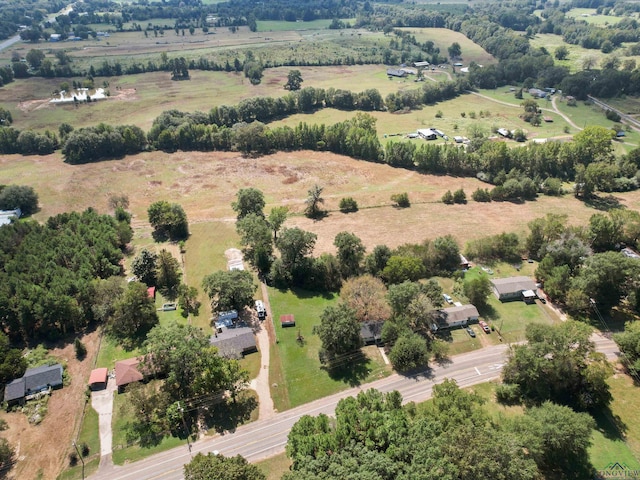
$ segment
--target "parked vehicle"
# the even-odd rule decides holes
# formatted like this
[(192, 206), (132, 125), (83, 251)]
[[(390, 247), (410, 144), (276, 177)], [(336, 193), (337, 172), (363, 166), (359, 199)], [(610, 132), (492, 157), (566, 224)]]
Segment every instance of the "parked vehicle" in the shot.
[(264, 320), (266, 317), (266, 309), (263, 302), (260, 300), (256, 300), (255, 302), (255, 306), (257, 314), (259, 320)]
[(475, 338), (476, 336), (475, 331), (471, 328), (473, 327), (468, 326), (467, 328), (466, 326), (466, 330), (470, 337)]
[(451, 296), (447, 294), (443, 294), (443, 296), (445, 300), (448, 304), (453, 304), (453, 300)]
[(479, 320), (479, 325), (485, 333), (489, 334), (490, 332), (491, 334), (491, 330), (488, 324), (485, 322), (481, 320), (480, 322)]

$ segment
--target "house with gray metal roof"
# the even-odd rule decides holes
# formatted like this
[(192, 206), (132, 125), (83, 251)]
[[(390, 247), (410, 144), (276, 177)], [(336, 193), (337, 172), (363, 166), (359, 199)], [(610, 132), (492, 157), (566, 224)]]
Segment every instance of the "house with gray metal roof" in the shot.
[(62, 375), (63, 373), (63, 368), (61, 364), (50, 365), (45, 365), (34, 368), (27, 369), (23, 377), (14, 380), (5, 386), (4, 401), (11, 405), (17, 403), (23, 403), (26, 398), (31, 395), (48, 390), (62, 387), (63, 383)]
[(468, 304), (467, 305), (455, 306), (437, 310), (435, 313), (436, 322), (432, 323), (432, 330), (436, 331), (442, 329), (448, 329), (465, 326), (473, 322), (478, 322), (479, 317), (479, 313), (477, 309), (474, 305)]
[(254, 334), (251, 328), (247, 327), (239, 326), (234, 328), (216, 328), (214, 335), (210, 337), (209, 343), (217, 348), (221, 356), (229, 358), (241, 358), (250, 353), (257, 352), (257, 346)]
[(512, 277), (493, 279), (491, 280), (493, 292), (500, 301), (524, 300), (532, 296), (537, 296), (537, 288), (535, 283), (530, 277), (522, 276), (515, 276), (517, 277)]

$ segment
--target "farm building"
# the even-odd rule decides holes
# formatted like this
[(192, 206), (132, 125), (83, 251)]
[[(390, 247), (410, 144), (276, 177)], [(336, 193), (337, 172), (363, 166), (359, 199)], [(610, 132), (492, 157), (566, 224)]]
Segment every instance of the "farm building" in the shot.
[(522, 300), (526, 301), (537, 298), (537, 288), (535, 283), (531, 278), (524, 276), (518, 276), (516, 277), (510, 277), (491, 280), (493, 291), (496, 296), (500, 301)]
[(61, 34), (54, 33), (49, 36), (49, 41), (52, 42), (59, 42), (61, 39)]
[(92, 370), (89, 380), (89, 388), (93, 391), (105, 389), (107, 387), (108, 377), (108, 368), (99, 368)]
[(413, 66), (419, 68), (423, 67), (427, 67), (431, 64), (427, 61), (421, 61), (417, 62), (413, 62)]
[(479, 318), (479, 314), (477, 309), (474, 305), (468, 304), (467, 305), (455, 306), (437, 310), (436, 313), (436, 319), (437, 323), (432, 325), (432, 329), (435, 331), (443, 329), (448, 329), (465, 326), (471, 322), (477, 322)]
[(284, 327), (291, 327), (295, 326), (295, 318), (293, 314), (287, 314), (285, 315), (281, 315), (280, 318), (281, 326)]
[(360, 335), (365, 345), (377, 344), (381, 343), (382, 339), (381, 335), (384, 322), (364, 322), (361, 324)]
[(460, 259), (460, 265), (462, 269), (468, 269), (470, 266), (470, 264), (468, 260), (464, 255), (460, 254), (459, 253)]
[(498, 134), (506, 138), (510, 138), (511, 137), (511, 133), (508, 129), (504, 128), (498, 128), (497, 131)]
[(420, 129), (416, 131), (420, 137), (426, 140), (433, 140), (437, 139), (437, 134), (431, 129)]
[(528, 91), (529, 94), (536, 98), (545, 98), (547, 97), (549, 93), (543, 90), (535, 88), (530, 88)]
[(255, 337), (251, 328), (242, 326), (233, 328), (223, 328), (218, 330), (210, 338), (209, 343), (213, 346), (217, 347), (221, 356), (225, 357), (238, 359), (243, 358), (246, 354), (256, 352), (257, 348)]
[(628, 247), (624, 247), (621, 251), (622, 254), (627, 257), (630, 258), (640, 259), (640, 254)]
[(404, 70), (400, 69), (387, 69), (387, 75), (391, 77), (405, 77), (407, 74)]
[(22, 377), (14, 380), (5, 386), (4, 400), (9, 406), (18, 403), (22, 404), (26, 400), (32, 395), (43, 392), (62, 387), (63, 383), (62, 376), (63, 372), (63, 368), (61, 364), (56, 364), (52, 365), (45, 365), (34, 368), (28, 369)]
[(138, 357), (136, 358), (131, 358), (116, 362), (115, 365), (115, 375), (118, 392), (121, 393), (125, 390), (127, 385), (131, 383), (143, 381), (145, 377), (138, 367), (142, 361), (142, 357)]
[(0, 210), (0, 226), (12, 223), (15, 219), (19, 219), (22, 213), (20, 209), (18, 208), (12, 210)]

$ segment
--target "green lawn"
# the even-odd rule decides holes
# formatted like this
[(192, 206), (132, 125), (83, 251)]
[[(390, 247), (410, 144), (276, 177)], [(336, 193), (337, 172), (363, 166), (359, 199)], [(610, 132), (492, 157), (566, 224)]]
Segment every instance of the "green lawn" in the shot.
[[(321, 343), (318, 337), (312, 333), (313, 326), (319, 324), (322, 311), (328, 306), (336, 303), (338, 296), (333, 294), (323, 295), (302, 290), (286, 291), (270, 288), (269, 294), (277, 340), (277, 344), (272, 350), (270, 372), (270, 381), (272, 385), (272, 395), (276, 409), (282, 411), (337, 392), (351, 386), (369, 382), (390, 374), (390, 368), (384, 364), (376, 347), (367, 347), (363, 349), (366, 360), (331, 377), (321, 366), (318, 356)], [(279, 317), (284, 314), (295, 314), (296, 327), (282, 328), (279, 324)], [(298, 333), (305, 337), (302, 343), (297, 341)]]
[[(97, 412), (91, 406), (89, 402), (85, 407), (85, 412), (82, 424), (77, 439), (77, 444), (80, 446), (85, 443), (89, 446), (89, 456), (84, 458), (85, 466), (85, 476), (89, 476), (98, 469), (100, 458), (99, 420)], [(82, 478), (82, 465), (78, 461), (78, 465), (67, 469), (58, 476), (58, 480), (76, 480)]]
[(133, 419), (133, 413), (129, 407), (128, 397), (129, 393), (118, 394), (114, 392), (114, 399), (112, 425), (113, 431), (113, 462), (117, 465), (121, 465), (127, 462), (132, 462), (163, 451), (182, 445), (187, 449), (186, 439), (182, 439), (174, 437), (164, 437), (158, 445), (144, 448), (136, 444), (132, 445), (128, 445), (126, 434), (126, 424)]
[(283, 474), (287, 472), (292, 464), (291, 460), (287, 456), (285, 452), (257, 463), (256, 464), (265, 475), (267, 480), (280, 480)]
[(604, 27), (608, 25), (614, 25), (620, 22), (626, 16), (617, 16), (597, 14), (595, 8), (573, 8), (566, 13), (567, 17), (582, 21), (592, 25), (600, 26)]
[(228, 248), (239, 248), (238, 238), (235, 229), (235, 224), (228, 222), (193, 223), (190, 227), (190, 236), (186, 243), (185, 261), (187, 276), (186, 280), (188, 285), (196, 287), (199, 292), (199, 299), (202, 303), (198, 316), (192, 319), (194, 325), (206, 329), (210, 328), (212, 315), (210, 302), (202, 287), (202, 281), (204, 277), (218, 270), (227, 270), (227, 260), (224, 253)]
[[(624, 464), (631, 469), (640, 469), (640, 463), (638, 459), (638, 451), (633, 452), (633, 446), (640, 446), (640, 424), (635, 413), (636, 407), (632, 402), (636, 398), (637, 388), (631, 382), (627, 376), (621, 376), (609, 380), (613, 397), (612, 409), (614, 414), (619, 416), (628, 429), (626, 435), (626, 443), (618, 434), (609, 416), (604, 414), (596, 415), (597, 427), (593, 430), (591, 447), (589, 449), (589, 456), (592, 464), (598, 470), (602, 470), (611, 463), (616, 462)], [(505, 406), (496, 402), (495, 395), (495, 389), (499, 382), (493, 381), (480, 384), (467, 389), (476, 393), (486, 400), (486, 407), (498, 422), (502, 418), (507, 418), (522, 414), (524, 410), (522, 406)]]
[[(309, 21), (305, 22), (301, 21), (292, 22), (284, 21), (271, 21), (263, 20), (257, 21), (258, 32), (283, 31), (312, 30), (327, 29), (333, 20), (327, 19), (319, 19), (317, 20)], [(342, 21), (348, 21), (347, 19)]]
[(126, 350), (119, 344), (117, 340), (104, 334), (101, 341), (101, 344), (96, 363), (96, 368), (105, 368), (113, 369), (115, 366), (115, 362), (137, 356), (141, 354), (140, 349)]

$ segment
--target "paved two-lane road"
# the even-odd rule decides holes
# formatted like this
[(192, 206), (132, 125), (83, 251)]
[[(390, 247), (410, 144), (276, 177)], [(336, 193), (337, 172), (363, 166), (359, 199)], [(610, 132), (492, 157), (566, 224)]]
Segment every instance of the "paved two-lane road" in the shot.
[[(234, 432), (199, 441), (193, 444), (191, 454), (201, 452), (206, 453), (215, 450), (226, 456), (242, 455), (250, 461), (254, 462), (283, 452), (287, 441), (287, 435), (294, 423), (304, 414), (317, 415), (321, 413), (332, 415), (339, 400), (349, 396), (353, 396), (363, 389), (375, 388), (383, 392), (398, 390), (402, 395), (405, 402), (421, 402), (431, 397), (433, 386), (441, 382), (446, 378), (454, 379), (461, 388), (499, 378), (507, 350), (507, 345), (497, 345), (454, 357), (449, 364), (436, 367), (425, 375), (413, 377), (407, 377), (396, 374), (386, 378), (324, 398), (278, 414), (272, 418), (262, 421), (257, 421), (239, 428)], [(183, 465), (191, 459), (186, 443), (184, 447), (179, 447), (122, 467), (106, 466), (90, 478), (97, 480), (175, 480), (183, 479)], [(596, 340), (598, 350), (606, 354), (609, 359), (616, 359), (617, 349), (614, 342), (599, 336)]]

